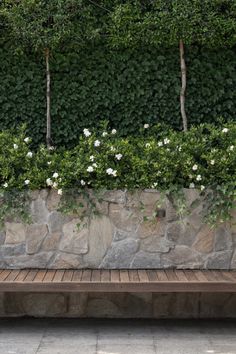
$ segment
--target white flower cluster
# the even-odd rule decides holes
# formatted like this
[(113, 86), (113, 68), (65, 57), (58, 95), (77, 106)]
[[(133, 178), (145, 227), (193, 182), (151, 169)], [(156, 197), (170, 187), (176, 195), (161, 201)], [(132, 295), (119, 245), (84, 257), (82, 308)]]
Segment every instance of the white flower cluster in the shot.
[(108, 175), (112, 175), (114, 177), (118, 176), (117, 175), (117, 170), (113, 170), (112, 168), (108, 168), (106, 171), (106, 172)]

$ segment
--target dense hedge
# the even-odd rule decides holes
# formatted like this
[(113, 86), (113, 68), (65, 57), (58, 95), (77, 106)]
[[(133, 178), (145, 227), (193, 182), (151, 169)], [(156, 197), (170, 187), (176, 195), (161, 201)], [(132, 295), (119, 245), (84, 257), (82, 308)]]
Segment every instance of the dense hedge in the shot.
[[(55, 145), (75, 145), (82, 128), (97, 125), (100, 120), (108, 119), (112, 128), (119, 128), (119, 132), (123, 135), (137, 132), (137, 126), (149, 122), (166, 122), (178, 130), (181, 126), (181, 118), (179, 108), (179, 97), (180, 77), (178, 48), (166, 50), (148, 49), (112, 51), (101, 45), (79, 53), (69, 54), (57, 54), (52, 59), (52, 135)], [(236, 55), (235, 50), (204, 51), (203, 49), (192, 48), (186, 51), (188, 71), (187, 93), (186, 108), (190, 124), (202, 122), (214, 122), (219, 117), (235, 120), (236, 104)], [(46, 108), (44, 63), (39, 57), (15, 55), (9, 50), (0, 48), (0, 125), (1, 129), (18, 126), (20, 122), (28, 122), (30, 135), (36, 143), (44, 142), (45, 130), (45, 112)]]

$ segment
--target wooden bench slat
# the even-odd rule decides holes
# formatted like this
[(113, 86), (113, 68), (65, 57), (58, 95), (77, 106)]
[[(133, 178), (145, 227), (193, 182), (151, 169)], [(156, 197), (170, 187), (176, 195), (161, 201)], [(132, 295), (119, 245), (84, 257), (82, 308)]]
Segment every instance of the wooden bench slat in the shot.
[(150, 281), (154, 282), (158, 281), (158, 279), (157, 274), (155, 270), (147, 270), (148, 277)]
[(34, 279), (34, 282), (42, 282), (47, 272), (47, 270), (39, 270), (36, 275)]
[(120, 270), (120, 281), (124, 283), (129, 282), (130, 282), (129, 275), (128, 271), (126, 270)]
[(120, 272), (117, 270), (111, 270), (110, 274), (111, 276), (111, 282), (112, 282), (116, 283), (117, 281), (119, 284), (120, 280)]
[(110, 282), (111, 276), (110, 270), (101, 270), (101, 282)]
[(176, 281), (174, 282), (178, 281), (178, 279), (176, 275), (174, 270), (168, 269), (169, 270), (165, 270), (165, 272), (169, 281)]
[(73, 274), (72, 280), (73, 282), (77, 282), (81, 281), (82, 274), (82, 270), (75, 270)]
[(73, 270), (66, 270), (62, 279), (63, 282), (70, 282), (72, 280), (73, 274)]
[(94, 282), (99, 282), (101, 281), (101, 277), (100, 270), (92, 270), (92, 275), (91, 280)]
[(138, 270), (138, 274), (139, 276), (140, 282), (145, 282), (143, 283), (149, 282), (149, 279), (146, 271), (144, 270)]
[(20, 270), (20, 271), (15, 280), (15, 282), (19, 282), (17, 281), (21, 282), (23, 281), (29, 272), (29, 270), (27, 269), (23, 269), (25, 270)]
[(82, 275), (81, 281), (84, 282), (89, 282), (91, 281), (91, 277), (92, 273), (91, 270), (83, 270)]
[(185, 271), (179, 270), (174, 272), (176, 273), (175, 274), (177, 279), (182, 282), (188, 282), (188, 280), (184, 272)]
[(11, 272), (11, 270), (4, 270), (0, 275), (0, 281), (4, 281), (8, 276)]
[(130, 270), (128, 271), (129, 275), (130, 282), (140, 282), (139, 275), (138, 276), (138, 271), (136, 270)]
[(20, 270), (12, 270), (9, 274), (5, 280), (6, 281), (14, 281), (20, 272)]
[(56, 272), (53, 279), (53, 282), (61, 282), (65, 272), (65, 270), (56, 270)]
[(54, 270), (48, 270), (43, 280), (45, 282), (51, 282), (53, 279), (55, 275), (56, 271)]
[(26, 276), (24, 280), (25, 282), (29, 281), (33, 281), (38, 272), (37, 270), (30, 270), (28, 274)]
[(168, 281), (167, 275), (166, 274), (164, 270), (158, 270), (156, 271), (157, 275), (159, 281)]

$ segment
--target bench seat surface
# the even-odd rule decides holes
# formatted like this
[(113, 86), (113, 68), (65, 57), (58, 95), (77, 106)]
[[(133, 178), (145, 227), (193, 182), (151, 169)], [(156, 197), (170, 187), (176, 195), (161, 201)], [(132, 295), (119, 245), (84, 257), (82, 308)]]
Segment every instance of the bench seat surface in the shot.
[(210, 270), (96, 270), (50, 270), (28, 269), (18, 270), (0, 269), (0, 292), (236, 292), (236, 271), (226, 271), (220, 270), (216, 271)]

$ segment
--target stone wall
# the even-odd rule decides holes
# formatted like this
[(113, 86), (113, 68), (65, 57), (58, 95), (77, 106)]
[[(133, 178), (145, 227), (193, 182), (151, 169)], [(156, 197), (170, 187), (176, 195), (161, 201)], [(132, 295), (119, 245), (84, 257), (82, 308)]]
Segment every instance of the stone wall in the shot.
[[(13, 268), (74, 268), (104, 268), (108, 269), (121, 268), (181, 268), (236, 269), (236, 216), (231, 225), (221, 225), (216, 229), (212, 229), (203, 222), (201, 213), (203, 208), (201, 204), (193, 208), (193, 202), (199, 197), (196, 190), (184, 190), (188, 205), (192, 207), (191, 213), (181, 221), (175, 209), (169, 199), (162, 200), (160, 194), (153, 190), (137, 191), (133, 193), (125, 191), (110, 191), (104, 193), (96, 203), (96, 207), (100, 214), (83, 220), (77, 215), (64, 215), (57, 210), (61, 198), (55, 191), (43, 190), (32, 192), (30, 207), (32, 219), (32, 223), (27, 225), (15, 220), (6, 220), (4, 228), (0, 232), (0, 267)], [(88, 207), (83, 199), (82, 209)], [(153, 213), (157, 210), (159, 216), (154, 218)]]
[(189, 294), (175, 293), (151, 294), (133, 293), (129, 294), (125, 293), (109, 293), (105, 294), (99, 293), (84, 293), (80, 294), (76, 293), (71, 294), (59, 293), (43, 293), (39, 294), (35, 293), (6, 293), (0, 295), (0, 317), (28, 316), (43, 317), (79, 317), (122, 318), (219, 318), (236, 318), (236, 294), (218, 293), (219, 294), (206, 293), (202, 294), (196, 293)]

